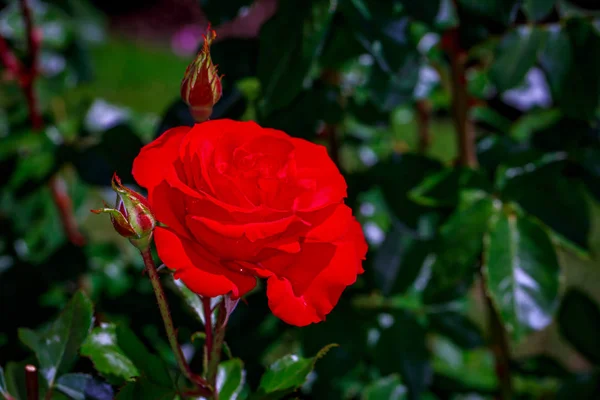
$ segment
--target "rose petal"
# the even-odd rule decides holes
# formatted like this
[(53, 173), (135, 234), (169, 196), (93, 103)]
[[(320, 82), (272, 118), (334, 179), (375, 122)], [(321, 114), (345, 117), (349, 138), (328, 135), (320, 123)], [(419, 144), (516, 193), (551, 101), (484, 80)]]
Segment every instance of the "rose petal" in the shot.
[(167, 131), (154, 141), (143, 147), (133, 163), (132, 173), (137, 183), (141, 186), (147, 189), (149, 193), (163, 180), (165, 175), (171, 168), (171, 166), (178, 156), (180, 144), (190, 129), (189, 127), (177, 127)]
[(192, 235), (184, 224), (185, 218), (186, 198), (184, 194), (174, 189), (165, 181), (156, 186), (153, 191), (152, 204), (152, 209), (156, 220), (165, 225), (173, 231), (186, 238), (191, 239)]
[(291, 138), (296, 148), (295, 154), (297, 173), (298, 177), (303, 180), (308, 184), (315, 186), (313, 190), (303, 191), (296, 200), (294, 206), (294, 210), (309, 210), (319, 208), (330, 204), (342, 202), (347, 195), (347, 186), (345, 181), (334, 162), (330, 158), (325, 147), (299, 138)]
[(246, 238), (251, 242), (255, 242), (262, 239), (269, 238), (284, 232), (289, 233), (290, 225), (295, 222), (299, 222), (308, 227), (308, 223), (303, 222), (299, 217), (293, 215), (279, 220), (268, 222), (264, 222), (240, 224), (228, 224), (224, 223), (204, 217), (196, 216), (190, 216), (191, 219), (199, 222), (204, 226), (216, 233), (226, 238), (237, 239)]
[[(349, 230), (341, 242), (335, 243), (304, 242), (300, 253), (296, 258), (295, 262), (283, 272), (283, 276), (271, 276), (267, 282), (267, 295), (269, 299), (269, 306), (274, 314), (289, 324), (303, 326), (324, 320), (326, 315), (330, 312), (337, 303), (344, 289), (355, 282), (358, 273), (362, 271), (361, 264), (366, 252), (366, 246), (359, 223), (351, 223)], [(330, 245), (334, 250), (331, 256), (323, 249)], [(313, 277), (309, 276), (322, 267), (320, 272)]]
[(186, 225), (198, 241), (220, 257), (227, 260), (253, 261), (261, 250), (272, 242), (277, 240), (284, 234), (289, 241), (298, 241), (301, 235), (308, 229), (309, 225), (296, 216), (287, 217), (280, 220), (269, 222), (238, 224), (227, 224), (207, 218), (187, 215), (186, 220)]
[(155, 231), (155, 240), (159, 256), (166, 266), (176, 271), (175, 278), (183, 281), (190, 290), (202, 296), (213, 297), (231, 293), (233, 298), (238, 298), (253, 289), (256, 283), (256, 277), (233, 271), (219, 264), (217, 259), (204, 250), (200, 246), (178, 236), (170, 230), (159, 227)]

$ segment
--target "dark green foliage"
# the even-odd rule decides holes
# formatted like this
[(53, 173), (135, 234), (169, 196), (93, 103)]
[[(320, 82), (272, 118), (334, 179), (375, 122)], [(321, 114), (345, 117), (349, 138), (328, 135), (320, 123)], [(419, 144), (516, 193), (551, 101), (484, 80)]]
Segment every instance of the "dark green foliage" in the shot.
[[(600, 306), (600, 203), (600, 28), (597, 2), (584, 0), (388, 0), (282, 0), (269, 19), (270, 2), (201, 0), (188, 6), (200, 7), (220, 34), (210, 51), (223, 76), (223, 97), (215, 106), (211, 117), (250, 120), (326, 146), (348, 183), (348, 204), (363, 227), (369, 245), (364, 274), (346, 291), (324, 322), (301, 328), (286, 326), (271, 314), (263, 283), (241, 301), (229, 321), (216, 383), (222, 399), (493, 399), (596, 399), (600, 390)], [(132, 2), (116, 7), (96, 1), (106, 11), (142, 18), (157, 37), (107, 38), (107, 26), (127, 35), (130, 21), (102, 14), (86, 1), (28, 1), (42, 36), (35, 96), (44, 127), (33, 130), (25, 96), (3, 60), (0, 69), (0, 398), (27, 399), (24, 365), (38, 366), (41, 398), (96, 400), (119, 399), (183, 399), (192, 385), (181, 374), (169, 347), (152, 290), (137, 253), (114, 233), (107, 219), (91, 217), (89, 210), (115, 200), (106, 190), (115, 171), (127, 185), (136, 185), (130, 168), (141, 147), (171, 128), (195, 123), (177, 91), (188, 60), (160, 46), (172, 39), (147, 15), (162, 2)], [(179, 338), (193, 371), (203, 373), (204, 316), (199, 298), (169, 276), (162, 276)], [(0, 2), (0, 34), (19, 61), (27, 65), (30, 58), (19, 0)], [(463, 95), (468, 106), (466, 130), (473, 128), (476, 163), (462, 158), (455, 121), (457, 102)], [(258, 11), (264, 22), (253, 35), (223, 36), (217, 27)], [(64, 227), (64, 200), (87, 243), (81, 248)], [(513, 381), (510, 397), (503, 379), (508, 374)], [(56, 196), (55, 178), (60, 177), (62, 195)], [(197, 10), (180, 9), (178, 15), (196, 15)], [(489, 325), (492, 311), (501, 325)]]

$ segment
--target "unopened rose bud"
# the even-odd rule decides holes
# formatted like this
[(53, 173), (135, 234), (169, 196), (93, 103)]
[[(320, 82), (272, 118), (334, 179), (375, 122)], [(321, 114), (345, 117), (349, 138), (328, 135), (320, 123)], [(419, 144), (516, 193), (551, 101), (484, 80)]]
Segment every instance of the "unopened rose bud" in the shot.
[(205, 121), (210, 117), (213, 107), (219, 100), (222, 94), (221, 78), (218, 74), (217, 67), (213, 63), (210, 54), (210, 46), (212, 42), (216, 37), (216, 32), (208, 26), (207, 34), (203, 35), (204, 39), (204, 43), (202, 49), (198, 54), (193, 62), (187, 67), (184, 78), (181, 84), (181, 96), (185, 103), (189, 106), (191, 114), (197, 122), (201, 122)]
[(154, 228), (156, 224), (155, 219), (150, 209), (147, 199), (138, 193), (122, 185), (121, 181), (115, 173), (112, 182), (112, 187), (117, 193), (117, 199), (115, 208), (104, 208), (90, 211), (97, 214), (106, 213), (110, 215), (111, 221), (115, 229), (120, 235), (129, 239), (132, 244), (141, 250), (147, 249), (150, 245)]

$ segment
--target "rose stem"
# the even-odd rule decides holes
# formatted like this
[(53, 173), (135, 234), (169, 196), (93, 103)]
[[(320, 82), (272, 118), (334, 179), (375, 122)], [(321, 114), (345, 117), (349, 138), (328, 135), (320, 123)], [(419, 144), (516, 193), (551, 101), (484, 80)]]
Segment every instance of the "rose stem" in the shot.
[(205, 337), (206, 358), (208, 359), (211, 353), (213, 341), (212, 337), (213, 333), (212, 326), (212, 318), (211, 299), (206, 297), (202, 298), (205, 323), (205, 329), (206, 339)]
[[(27, 398), (29, 400), (39, 400), (39, 392), (38, 377), (37, 368), (33, 365), (29, 364), (25, 366), (25, 370), (26, 386)], [(48, 392), (50, 393), (51, 388)]]
[(169, 343), (173, 351), (179, 367), (183, 374), (190, 380), (202, 389), (203, 395), (207, 396), (211, 394), (207, 381), (192, 372), (184, 356), (177, 339), (177, 334), (170, 313), (166, 297), (160, 281), (160, 279), (154, 263), (150, 249), (140, 251), (156, 297), (161, 315), (163, 320)]
[(205, 320), (206, 344), (205, 348), (206, 376), (208, 383), (214, 388), (213, 395), (213, 400), (218, 400), (218, 390), (216, 384), (216, 378), (220, 361), (221, 351), (223, 345), (225, 332), (225, 320), (227, 316), (224, 300), (219, 303), (219, 310), (216, 323), (213, 327), (212, 322), (212, 318), (211, 299), (207, 297), (202, 298)]

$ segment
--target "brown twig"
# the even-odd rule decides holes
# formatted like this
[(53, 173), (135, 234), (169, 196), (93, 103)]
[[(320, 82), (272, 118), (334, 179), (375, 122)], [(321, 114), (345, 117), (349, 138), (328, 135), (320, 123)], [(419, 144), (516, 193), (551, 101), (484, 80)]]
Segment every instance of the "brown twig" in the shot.
[(430, 130), (431, 114), (432, 107), (431, 102), (425, 99), (421, 99), (416, 102), (418, 133), (418, 149), (420, 153), (425, 153), (427, 150), (431, 142)]
[(60, 218), (64, 231), (70, 242), (78, 246), (82, 246), (85, 242), (83, 235), (79, 232), (77, 222), (73, 213), (72, 201), (67, 191), (66, 183), (63, 178), (56, 174), (49, 180), (49, 187), (51, 191), (52, 198), (58, 210)]
[(459, 38), (457, 27), (445, 33), (443, 42), (449, 58), (451, 74), (452, 108), (459, 150), (459, 157), (458, 161), (460, 165), (474, 168), (478, 166), (475, 142), (475, 131), (473, 123), (469, 118), (469, 97), (467, 91), (465, 72), (465, 62), (468, 54), (460, 47)]
[(27, 396), (27, 400), (39, 400), (39, 392), (38, 377), (37, 368), (33, 365), (29, 364), (25, 366), (25, 373)]
[(201, 377), (193, 373), (183, 354), (177, 338), (177, 333), (170, 314), (169, 308), (165, 294), (161, 284), (159, 276), (154, 263), (150, 249), (145, 249), (141, 254), (156, 297), (167, 335), (169, 343), (170, 344), (181, 372), (198, 387), (198, 392), (206, 397), (211, 395), (212, 391), (207, 381)]

